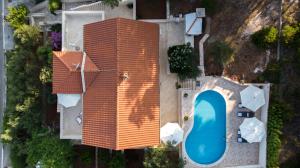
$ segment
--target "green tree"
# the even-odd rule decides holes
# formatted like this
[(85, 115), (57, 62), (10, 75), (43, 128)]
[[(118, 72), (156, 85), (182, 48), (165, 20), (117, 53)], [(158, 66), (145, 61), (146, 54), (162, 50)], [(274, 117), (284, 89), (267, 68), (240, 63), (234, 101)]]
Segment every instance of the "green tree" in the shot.
[(259, 48), (264, 49), (268, 49), (275, 45), (278, 38), (278, 30), (274, 27), (267, 27), (258, 31), (251, 35), (251, 39), (254, 44)]
[(282, 34), (283, 42), (286, 44), (290, 44), (294, 42), (296, 36), (299, 31), (299, 29), (298, 25), (296, 26), (285, 25), (282, 30)]
[(232, 48), (230, 48), (228, 44), (224, 42), (218, 41), (214, 41), (216, 42), (212, 43), (210, 48), (209, 49), (208, 53), (213, 56), (215, 62), (219, 65), (223, 67), (224, 67), (230, 63), (234, 61), (234, 52)]
[(20, 27), (22, 25), (27, 23), (28, 21), (27, 14), (28, 16), (29, 12), (28, 8), (24, 5), (23, 4), (15, 7), (8, 7), (8, 14), (5, 18), (8, 23), (9, 21), (10, 26), (14, 29), (16, 29)]
[(196, 56), (193, 49), (190, 45), (189, 42), (188, 44), (178, 45), (173, 46), (168, 49), (168, 57), (170, 65), (170, 71), (173, 73), (177, 73), (180, 79), (183, 80), (189, 78), (195, 78), (200, 75), (200, 70), (198, 69), (196, 59), (197, 61)]
[(49, 11), (54, 14), (55, 14), (55, 11), (61, 8), (62, 2), (61, 4), (61, 0), (49, 0), (49, 5), (48, 3)]
[[(183, 168), (184, 166), (184, 161), (180, 158), (178, 158), (178, 149), (169, 145), (165, 146), (163, 146), (156, 148), (148, 148), (145, 154), (145, 158), (143, 164), (145, 168)], [(175, 152), (176, 155), (172, 155), (172, 152)]]
[(39, 45), (41, 41), (40, 29), (39, 28), (35, 26), (26, 25), (22, 25), (17, 29), (15, 30), (14, 35), (16, 43), (23, 45), (26, 47), (33, 47)]
[(28, 156), (26, 160), (27, 162), (30, 166), (34, 166), (39, 162), (43, 168), (66, 168), (71, 166), (72, 161), (71, 159), (73, 155), (72, 146), (70, 142), (66, 140), (62, 140), (58, 137), (53, 135), (50, 135), (34, 134), (30, 141), (27, 142), (26, 147), (27, 145)]
[(120, 4), (118, 3), (122, 0), (103, 0), (102, 2), (107, 5), (111, 7), (112, 8), (116, 7)]

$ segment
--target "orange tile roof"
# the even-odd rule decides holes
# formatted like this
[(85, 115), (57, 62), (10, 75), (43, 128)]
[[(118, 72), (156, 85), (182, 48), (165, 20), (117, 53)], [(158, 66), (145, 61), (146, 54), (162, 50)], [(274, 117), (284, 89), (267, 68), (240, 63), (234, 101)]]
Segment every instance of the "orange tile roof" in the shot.
[[(90, 58), (102, 72), (99, 73), (96, 79), (84, 96), (83, 129), (83, 136), (82, 143), (88, 145), (118, 150), (123, 149), (134, 148), (157, 145), (160, 143), (159, 134), (160, 130), (159, 85), (159, 66), (158, 62), (159, 46), (159, 28), (157, 24), (118, 18), (89, 24), (84, 26), (84, 47), (87, 54)], [(129, 79), (124, 81), (121, 74), (128, 73)]]
[[(53, 93), (61, 93), (78, 94), (82, 93), (82, 89), (81, 72), (80, 73), (83, 54), (82, 52), (72, 51), (65, 51), (59, 52), (55, 51), (54, 53), (53, 51)], [(95, 64), (88, 58), (90, 57), (86, 57), (85, 69), (85, 76), (86, 84), (86, 88), (88, 88), (94, 80), (99, 70)]]
[[(160, 130), (160, 115), (159, 92), (159, 65), (158, 61), (159, 47), (159, 28), (157, 24), (119, 18), (88, 24), (84, 26), (84, 46), (86, 54), (95, 66), (91, 72), (84, 72), (89, 75), (85, 79), (89, 86), (83, 96), (83, 127), (82, 144), (118, 150), (158, 145), (160, 142), (159, 136)], [(58, 64), (53, 66), (54, 70), (54, 77), (61, 74), (55, 71), (67, 71), (62, 68), (58, 68)], [(124, 73), (128, 74), (128, 80), (123, 78)], [(61, 81), (62, 77), (55, 77)], [(96, 66), (97, 71), (93, 71)], [(56, 59), (54, 56), (54, 64)]]

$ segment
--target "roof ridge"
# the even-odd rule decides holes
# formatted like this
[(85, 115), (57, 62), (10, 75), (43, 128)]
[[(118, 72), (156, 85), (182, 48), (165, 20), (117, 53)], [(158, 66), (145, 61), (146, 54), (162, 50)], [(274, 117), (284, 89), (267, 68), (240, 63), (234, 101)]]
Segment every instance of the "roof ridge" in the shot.
[[(86, 92), (91, 85), (92, 87), (92, 85), (96, 79), (97, 79), (99, 74), (100, 74), (100, 71), (94, 72), (93, 71), (90, 71), (86, 73), (95, 73), (96, 75), (93, 79), (86, 87)], [(86, 76), (85, 75), (85, 77), (86, 77)], [(85, 80), (86, 80), (86, 79), (85, 78)]]

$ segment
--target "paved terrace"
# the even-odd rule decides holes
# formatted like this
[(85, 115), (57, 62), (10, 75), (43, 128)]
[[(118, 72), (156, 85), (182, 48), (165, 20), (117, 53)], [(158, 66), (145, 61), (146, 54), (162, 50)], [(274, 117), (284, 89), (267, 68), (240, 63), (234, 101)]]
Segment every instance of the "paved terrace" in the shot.
[(58, 105), (57, 107), (60, 114), (60, 138), (63, 139), (81, 139), (82, 135), (82, 124), (80, 124), (76, 121), (76, 117), (80, 115), (80, 114), (83, 110), (82, 103), (82, 97), (77, 104), (77, 105), (72, 107), (66, 108), (59, 104)]
[(183, 22), (178, 23), (172, 22), (163, 21), (159, 22), (153, 21), (159, 24), (160, 28), (160, 38), (159, 51), (160, 73), (160, 95), (161, 127), (168, 122), (178, 122), (178, 92), (176, 89), (175, 85), (177, 81), (177, 75), (168, 73), (168, 58), (167, 51), (170, 46), (182, 44), (184, 43), (184, 26)]
[[(201, 83), (201, 87), (199, 87), (195, 90), (184, 90), (180, 93), (182, 98), (181, 105), (181, 112), (180, 121), (185, 132), (190, 128), (192, 123), (193, 117), (189, 118), (189, 120), (183, 123), (183, 118), (184, 114), (192, 116), (193, 99), (195, 94), (207, 90), (215, 90), (222, 94), (226, 101), (227, 124), (227, 151), (225, 152), (223, 160), (216, 166), (211, 167), (215, 168), (234, 167), (252, 165), (257, 165), (258, 168), (260, 163), (260, 145), (263, 152), (265, 146), (258, 143), (247, 144), (243, 144), (237, 143), (237, 130), (244, 119), (236, 117), (237, 110), (237, 106), (240, 102), (240, 91), (247, 87), (247, 85), (241, 85), (228, 80), (223, 78), (205, 77), (200, 78)], [(262, 113), (267, 113), (268, 99), (269, 89), (269, 85), (264, 85), (265, 95), (266, 99), (266, 108), (262, 108), (257, 111), (255, 115), (259, 119), (261, 119)], [(191, 168), (197, 168), (188, 161), (186, 167)], [(190, 95), (186, 98), (183, 98), (183, 93), (187, 93)], [(261, 144), (265, 143), (264, 140)], [(264, 121), (264, 119), (261, 120)]]

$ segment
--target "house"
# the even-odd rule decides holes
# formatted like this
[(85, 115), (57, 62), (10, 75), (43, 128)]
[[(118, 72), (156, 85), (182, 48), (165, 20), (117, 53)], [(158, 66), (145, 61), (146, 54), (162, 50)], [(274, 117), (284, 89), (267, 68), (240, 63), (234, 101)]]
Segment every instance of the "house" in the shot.
[[(83, 47), (82, 51), (69, 51), (53, 52), (53, 93), (58, 95), (58, 111), (61, 117), (61, 139), (81, 139), (81, 144), (110, 149), (119, 150), (159, 145), (160, 115), (159, 82), (159, 27), (157, 24), (121, 18), (115, 18), (84, 25), (83, 32)], [(77, 121), (78, 117), (83, 120)]]

